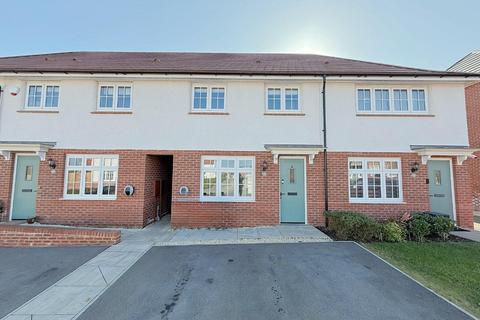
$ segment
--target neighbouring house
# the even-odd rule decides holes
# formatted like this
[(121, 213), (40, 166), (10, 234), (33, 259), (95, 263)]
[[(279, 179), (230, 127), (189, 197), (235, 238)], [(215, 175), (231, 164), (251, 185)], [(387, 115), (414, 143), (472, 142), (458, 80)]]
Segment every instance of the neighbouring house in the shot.
[(274, 225), (280, 223), (303, 223), (324, 226), (324, 210), (352, 210), (366, 213), (379, 219), (388, 219), (409, 212), (430, 210), (450, 215), (460, 227), (473, 228), (471, 180), (466, 160), (477, 150), (469, 145), (464, 89), (479, 81), (480, 76), (464, 72), (433, 71), (317, 55), (281, 54), (68, 52), (60, 53), (0, 58), (0, 198), (6, 208), (0, 216), (2, 221), (34, 217), (44, 223), (75, 225), (141, 227), (165, 214), (171, 214), (172, 227), (213, 227)]
[[(467, 114), (467, 120), (470, 146), (473, 148), (480, 148), (480, 83), (473, 83), (465, 88), (465, 95)], [(472, 189), (473, 197), (473, 205), (475, 211), (480, 211), (480, 160), (478, 157), (480, 156), (480, 152), (475, 152), (476, 159), (468, 162), (471, 174)], [(476, 51), (470, 53), (452, 66), (447, 70), (454, 72), (466, 72), (480, 74), (480, 51)]]

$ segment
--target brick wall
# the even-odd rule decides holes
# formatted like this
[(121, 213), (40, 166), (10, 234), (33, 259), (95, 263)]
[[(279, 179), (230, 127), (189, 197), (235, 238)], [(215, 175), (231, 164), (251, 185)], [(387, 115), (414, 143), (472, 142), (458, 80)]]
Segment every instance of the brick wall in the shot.
[[(234, 226), (274, 225), (279, 223), (279, 176), (278, 165), (274, 165), (271, 153), (267, 152), (208, 152), (187, 151), (174, 154), (173, 172), (172, 227), (184, 226), (191, 227), (213, 226), (217, 227)], [(199, 202), (201, 159), (201, 155), (244, 156), (255, 156), (255, 171), (256, 179), (255, 202)], [(189, 195), (183, 196), (176, 192), (182, 186), (187, 186), (190, 190)], [(266, 160), (268, 164), (267, 176), (262, 176), (260, 166)]]
[[(46, 161), (40, 161), (39, 189), (37, 195), (37, 216), (41, 223), (87, 226), (95, 226), (106, 227), (111, 226), (134, 227), (138, 228), (144, 226), (143, 212), (144, 208), (145, 166), (145, 154), (141, 152), (120, 150), (67, 150), (53, 149), (48, 152), (47, 158), (53, 158), (57, 164), (56, 173), (52, 174)], [(65, 163), (67, 154), (119, 154), (118, 188), (116, 200), (67, 200), (63, 198)], [(135, 192), (133, 196), (128, 197), (123, 194), (123, 187), (128, 184), (135, 186)]]
[[(329, 210), (349, 210), (365, 213), (379, 220), (385, 220), (391, 218), (399, 217), (406, 212), (421, 211), (429, 211), (428, 185), (426, 184), (427, 172), (427, 165), (422, 165), (414, 178), (410, 171), (411, 165), (415, 162), (421, 163), (420, 157), (412, 153), (355, 153), (333, 152), (328, 154), (329, 184)], [(403, 197), (403, 203), (399, 204), (367, 204), (349, 203), (348, 157), (383, 157), (400, 158), (402, 167)]]
[(10, 205), (11, 203), (12, 186), (13, 180), (14, 162), (14, 155), (12, 155), (10, 160), (6, 160), (2, 157), (0, 157), (0, 200), (3, 205), (3, 210), (0, 214), (0, 222), (9, 220)]
[(71, 228), (49, 227), (20, 226), (14, 225), (0, 225), (0, 247), (40, 247), (63, 246), (81, 246), (104, 245), (112, 245), (120, 242), (121, 234), (119, 230), (100, 230), (78, 229)]
[[(271, 152), (177, 151), (102, 150), (67, 150), (53, 149), (48, 152), (47, 158), (53, 158), (57, 163), (56, 173), (51, 173), (46, 161), (40, 162), (39, 189), (37, 196), (37, 216), (42, 223), (89, 226), (103, 226), (142, 227), (154, 217), (159, 200), (154, 195), (154, 181), (166, 175), (162, 155), (173, 156), (172, 198), (172, 227), (214, 227), (275, 225), (279, 223), (279, 165), (273, 163)], [(329, 204), (331, 210), (352, 210), (366, 213), (378, 219), (386, 219), (399, 216), (406, 212), (429, 210), (428, 186), (425, 181), (427, 176), (427, 166), (422, 165), (414, 178), (410, 173), (410, 167), (415, 162), (421, 163), (420, 157), (412, 153), (362, 153), (328, 152), (329, 176)], [(255, 156), (256, 188), (255, 192), (256, 202), (200, 202), (200, 168), (202, 155), (235, 156)], [(348, 199), (348, 157), (401, 157), (404, 202), (400, 204), (351, 204)], [(119, 168), (117, 200), (63, 200), (65, 160), (67, 154), (96, 154), (119, 154)], [(314, 225), (324, 225), (323, 154), (315, 156), (314, 164), (306, 164), (307, 184), (307, 222)], [(454, 165), (456, 204), (458, 221), (461, 226), (470, 227), (472, 220), (471, 192), (469, 172), (466, 163), (462, 166)], [(1, 183), (0, 197), (8, 199), (11, 186), (11, 178), (7, 172), (13, 172), (13, 161), (0, 160), (0, 172), (5, 178)], [(127, 197), (123, 193), (123, 187), (129, 183), (136, 188), (134, 196)], [(186, 196), (179, 195), (178, 191), (182, 185), (188, 186), (190, 193)], [(264, 160), (268, 165), (267, 175), (262, 177), (261, 166)]]
[[(465, 89), (466, 106), (467, 114), (467, 119), (469, 142), (471, 148), (480, 148), (480, 82)], [(470, 171), (474, 210), (476, 211), (480, 211), (480, 158), (477, 158), (466, 161)], [(475, 156), (480, 157), (480, 152), (476, 152)]]
[(454, 183), (455, 192), (456, 219), (458, 225), (464, 228), (473, 229), (473, 215), (472, 192), (472, 183), (470, 173), (470, 168), (466, 160), (461, 166), (456, 163), (455, 159), (452, 160), (453, 165)]

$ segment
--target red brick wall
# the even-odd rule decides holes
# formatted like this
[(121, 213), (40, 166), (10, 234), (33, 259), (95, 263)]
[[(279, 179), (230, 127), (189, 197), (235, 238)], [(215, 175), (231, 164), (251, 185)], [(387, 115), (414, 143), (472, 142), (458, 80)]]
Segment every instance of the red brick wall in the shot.
[[(180, 153), (176, 153), (174, 157), (173, 173), (172, 226), (176, 227), (185, 226), (191, 227), (212, 226), (218, 227), (237, 226), (273, 225), (279, 223), (279, 178), (278, 165), (273, 164), (272, 154), (268, 152), (206, 152), (186, 151)], [(255, 167), (256, 183), (255, 188), (256, 201), (240, 203), (236, 202), (199, 202), (200, 190), (201, 155), (255, 156)], [(181, 186), (187, 186), (190, 191), (188, 196), (182, 196), (178, 192)], [(262, 176), (260, 166), (266, 160), (268, 164), (267, 176)]]
[(453, 166), (455, 197), (456, 215), (457, 225), (464, 228), (473, 229), (473, 215), (472, 192), (472, 185), (470, 173), (470, 168), (466, 161), (462, 165), (458, 165), (454, 159), (452, 160)]
[[(426, 184), (427, 172), (427, 165), (422, 165), (414, 178), (409, 170), (414, 162), (422, 163), (420, 157), (412, 153), (355, 153), (333, 152), (328, 154), (329, 186), (329, 210), (347, 210), (365, 213), (377, 219), (382, 220), (398, 217), (402, 215), (406, 212), (423, 211), (429, 211), (428, 185)], [(348, 157), (385, 157), (400, 158), (402, 167), (403, 197), (403, 203), (399, 204), (365, 204), (349, 203)]]
[(0, 222), (4, 221), (8, 221), (9, 217), (12, 190), (14, 162), (15, 157), (12, 153), (10, 160), (6, 160), (2, 157), (0, 157), (0, 200), (3, 204), (3, 210), (0, 214)]
[[(480, 148), (480, 83), (470, 86), (465, 89), (466, 105), (469, 142), (471, 148)], [(480, 158), (467, 160), (466, 163), (469, 167), (473, 197), (474, 210), (480, 211)], [(480, 157), (480, 151), (474, 154), (478, 157)]]
[(97, 230), (51, 227), (20, 226), (12, 225), (0, 225), (0, 247), (40, 247), (63, 246), (80, 246), (103, 245), (112, 245), (120, 242), (121, 235), (120, 231), (114, 230)]
[[(275, 225), (279, 223), (279, 165), (273, 163), (273, 158), (270, 152), (178, 151), (98, 150), (63, 150), (55, 149), (49, 151), (47, 158), (53, 158), (57, 163), (56, 173), (51, 173), (46, 161), (40, 163), (39, 190), (37, 197), (37, 216), (42, 223), (74, 225), (141, 227), (154, 217), (159, 199), (154, 198), (154, 181), (165, 174), (160, 155), (173, 155), (173, 173), (172, 226), (177, 227), (213, 227)], [(413, 162), (421, 163), (420, 157), (412, 153), (360, 153), (328, 152), (329, 174), (329, 202), (331, 210), (352, 210), (366, 213), (379, 219), (386, 219), (399, 216), (406, 212), (429, 210), (428, 186), (426, 182), (427, 168), (424, 164), (413, 178), (410, 173), (410, 167)], [(255, 156), (256, 186), (256, 202), (200, 202), (200, 168), (202, 155), (214, 155)], [(402, 161), (402, 172), (404, 204), (353, 204), (348, 202), (348, 157), (399, 157)], [(117, 200), (63, 200), (65, 160), (67, 154), (119, 154), (119, 170)], [(315, 156), (314, 165), (307, 164), (307, 215), (308, 223), (319, 226), (324, 224), (323, 154)], [(470, 227), (472, 219), (471, 199), (470, 181), (466, 165), (460, 166), (454, 166), (456, 203), (458, 221), (461, 226)], [(8, 197), (11, 180), (6, 172), (13, 171), (13, 162), (0, 161), (0, 173), (7, 177), (8, 182), (0, 181), (4, 185), (0, 191), (0, 197)], [(123, 195), (123, 189), (126, 184), (132, 184), (136, 190), (134, 195), (130, 197)], [(190, 190), (189, 196), (182, 196), (177, 192), (182, 185), (187, 185)], [(261, 166), (264, 160), (268, 165), (267, 175), (262, 177)]]
[[(140, 227), (144, 226), (143, 212), (144, 208), (145, 164), (145, 154), (137, 151), (113, 150), (67, 150), (53, 149), (48, 152), (47, 158), (52, 158), (57, 162), (56, 174), (51, 173), (46, 161), (40, 161), (39, 189), (37, 196), (37, 216), (41, 223), (88, 226), (99, 226), (104, 227), (109, 226)], [(119, 154), (118, 188), (116, 200), (67, 200), (63, 198), (65, 162), (67, 154)], [(135, 186), (135, 192), (133, 196), (128, 197), (123, 194), (123, 187), (128, 184)]]

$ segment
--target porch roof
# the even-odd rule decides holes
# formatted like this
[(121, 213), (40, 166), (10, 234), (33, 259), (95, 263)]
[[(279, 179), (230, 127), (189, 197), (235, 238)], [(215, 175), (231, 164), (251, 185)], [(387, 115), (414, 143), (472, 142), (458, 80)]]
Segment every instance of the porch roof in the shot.
[(264, 146), (266, 150), (270, 150), (273, 155), (273, 160), (276, 165), (278, 163), (278, 159), (280, 155), (307, 155), (309, 160), (309, 164), (313, 164), (314, 156), (324, 149), (323, 145), (309, 144), (265, 144)]
[(57, 144), (54, 142), (30, 141), (0, 141), (0, 155), (4, 157), (6, 160), (10, 160), (11, 156), (11, 153), (31, 153), (39, 156), (42, 161), (44, 161), (46, 156), (47, 151), (55, 146)]
[(456, 157), (459, 165), (463, 164), (463, 163), (467, 158), (472, 157), (474, 152), (480, 151), (480, 149), (474, 148), (470, 148), (469, 146), (461, 145), (410, 145), (410, 149), (420, 155), (422, 159), (422, 164), (426, 164), (429, 159), (433, 156), (443, 156)]

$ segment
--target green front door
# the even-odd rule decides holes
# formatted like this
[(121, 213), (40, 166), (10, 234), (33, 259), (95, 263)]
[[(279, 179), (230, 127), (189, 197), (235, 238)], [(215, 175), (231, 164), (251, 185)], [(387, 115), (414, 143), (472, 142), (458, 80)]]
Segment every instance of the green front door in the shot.
[(15, 179), (15, 184), (13, 198), (12, 219), (27, 219), (35, 216), (36, 199), (39, 167), (39, 156), (18, 156), (17, 161)]
[(446, 160), (432, 160), (428, 162), (428, 171), (429, 193), (431, 211), (446, 214), (448, 214), (452, 220), (454, 219), (453, 212), (452, 186), (451, 181), (450, 162)]
[(305, 223), (305, 184), (304, 163), (304, 159), (280, 159), (280, 194), (281, 202), (280, 206), (281, 210), (281, 223)]

